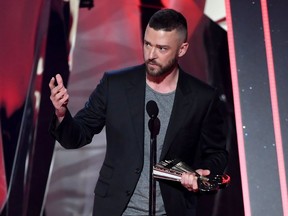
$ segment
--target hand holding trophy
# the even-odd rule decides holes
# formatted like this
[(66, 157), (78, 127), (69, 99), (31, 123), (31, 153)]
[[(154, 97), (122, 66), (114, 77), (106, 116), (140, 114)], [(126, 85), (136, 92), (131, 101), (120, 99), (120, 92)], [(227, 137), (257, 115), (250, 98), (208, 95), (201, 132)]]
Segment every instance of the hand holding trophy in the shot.
[(153, 176), (154, 178), (163, 179), (174, 181), (180, 181), (182, 173), (187, 172), (194, 173), (197, 178), (198, 188), (199, 186), (199, 191), (203, 192), (216, 191), (220, 189), (224, 188), (228, 186), (230, 182), (230, 176), (226, 174), (222, 175), (217, 175), (203, 176), (201, 175), (191, 168), (186, 164), (178, 159), (173, 159), (175, 160), (165, 160), (160, 162), (153, 167)]

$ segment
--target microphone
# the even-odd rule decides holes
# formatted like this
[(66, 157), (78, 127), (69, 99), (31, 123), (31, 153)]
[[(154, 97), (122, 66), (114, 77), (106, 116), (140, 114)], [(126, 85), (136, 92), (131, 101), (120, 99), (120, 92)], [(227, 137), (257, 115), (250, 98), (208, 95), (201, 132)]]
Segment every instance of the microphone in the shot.
[(148, 114), (151, 119), (155, 119), (157, 116), (159, 112), (159, 110), (157, 104), (154, 100), (151, 100), (147, 102), (146, 106), (146, 110)]
[(151, 100), (147, 102), (146, 106), (146, 110), (150, 118), (149, 122), (148, 123), (148, 127), (150, 131), (150, 164), (149, 185), (149, 216), (155, 216), (156, 208), (156, 182), (153, 176), (153, 168), (156, 163), (157, 153), (157, 144), (156, 137), (159, 133), (160, 127), (160, 121), (158, 117), (159, 110), (156, 102), (152, 100)]
[(148, 123), (148, 127), (151, 133), (151, 138), (156, 138), (156, 135), (158, 135), (160, 130), (160, 121), (158, 117), (157, 118), (159, 111), (157, 104), (154, 100), (151, 100), (147, 102), (146, 106), (146, 110), (150, 118), (149, 122)]

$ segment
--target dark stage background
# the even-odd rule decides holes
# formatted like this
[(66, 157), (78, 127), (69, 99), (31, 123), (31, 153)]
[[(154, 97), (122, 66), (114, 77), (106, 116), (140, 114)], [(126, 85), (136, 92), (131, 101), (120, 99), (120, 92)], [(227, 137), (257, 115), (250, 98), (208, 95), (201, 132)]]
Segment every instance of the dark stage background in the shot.
[[(201, 195), (198, 215), (203, 216), (244, 215), (244, 204), (241, 182), (247, 174), (240, 176), (240, 167), (238, 153), (239, 130), (235, 131), (234, 108), (235, 86), (232, 93), (232, 84), (228, 49), (227, 32), (203, 13), (206, 1), (200, 0), (155, 1), (150, 0), (134, 1), (129, 0), (107, 1), (94, 1), (94, 7), (81, 5), (80, 11), (78, 1), (42, 0), (21, 0), (16, 1), (0, 1), (0, 74), (1, 78), (0, 89), (1, 130), (0, 144), (1, 174), (0, 201), (3, 207), (0, 215), (14, 216), (18, 215), (25, 216), (90, 215), (92, 210), (93, 191), (105, 153), (105, 134), (103, 133), (93, 139), (92, 144), (79, 150), (65, 150), (49, 136), (48, 129), (53, 109), (49, 99), (50, 93), (47, 82), (57, 73), (61, 73), (70, 92), (69, 108), (73, 114), (82, 107), (88, 96), (95, 87), (104, 71), (142, 63), (142, 34), (150, 16), (162, 7), (170, 7), (182, 12), (188, 18), (190, 49), (181, 62), (185, 70), (208, 83), (221, 89), (226, 98), (230, 125), (228, 146), (230, 153), (230, 160), (226, 171), (232, 178), (231, 186), (215, 194)], [(241, 63), (241, 55), (255, 45), (258, 38), (252, 40), (252, 37), (240, 34), (245, 28), (243, 23), (249, 24), (248, 20), (240, 16), (240, 11), (246, 8), (245, 4), (227, 0), (226, 5), (231, 8), (230, 19), (235, 13), (236, 19), (229, 23), (235, 27), (234, 31), (230, 30), (230, 35), (234, 35), (234, 40), (229, 40), (230, 54)], [(263, 164), (259, 158), (253, 162), (253, 155), (249, 150), (247, 164), (241, 164), (242, 168), (251, 164), (258, 164), (248, 174), (259, 168), (264, 172)], [(251, 55), (245, 61), (252, 62), (244, 71), (254, 70), (244, 77), (251, 77), (259, 72)], [(287, 45), (279, 33), (273, 37), (275, 46), (282, 40)], [(280, 107), (284, 119), (287, 118), (285, 104), (283, 100)], [(274, 7), (270, 7), (274, 22), (278, 16)], [(251, 207), (256, 198), (252, 194), (262, 195), (251, 191)], [(278, 168), (272, 167), (273, 176), (277, 176)], [(279, 68), (284, 68), (285, 62), (278, 61)], [(283, 94), (284, 83), (279, 88), (279, 94)], [(262, 49), (253, 54), (261, 57)], [(284, 52), (278, 44), (278, 55)], [(249, 29), (257, 29), (251, 21)], [(236, 50), (230, 50), (235, 40)], [(253, 179), (248, 178), (251, 183), (258, 177), (252, 175)], [(253, 215), (266, 215), (257, 213), (252, 207)], [(277, 193), (276, 200), (282, 202)], [(267, 131), (275, 131), (271, 126)], [(247, 104), (243, 102), (242, 106), (247, 108)], [(241, 44), (242, 40), (250, 42)], [(255, 98), (248, 103), (253, 104)], [(261, 137), (260, 131), (256, 136)], [(279, 72), (279, 76), (286, 76)], [(284, 28), (282, 23), (279, 28)], [(278, 81), (283, 80), (278, 76)], [(256, 95), (262, 97), (260, 93)], [(249, 125), (246, 120), (245, 125)]]
[(287, 71), (288, 65), (288, 30), (286, 22), (287, 18), (288, 2), (284, 1), (263, 0), (261, 1), (244, 1), (232, 0), (226, 2), (227, 21), (228, 27), (229, 48), (233, 89), (236, 122), (241, 175), (245, 215), (271, 215), (288, 216), (287, 164), (288, 166), (288, 147), (287, 143), (288, 129), (288, 108), (287, 110), (288, 75)]

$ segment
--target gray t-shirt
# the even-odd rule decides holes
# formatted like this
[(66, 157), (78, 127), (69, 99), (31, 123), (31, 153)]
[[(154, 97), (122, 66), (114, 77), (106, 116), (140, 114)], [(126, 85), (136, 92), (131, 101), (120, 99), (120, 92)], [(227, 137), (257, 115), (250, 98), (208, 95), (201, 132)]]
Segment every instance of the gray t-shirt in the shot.
[[(141, 175), (134, 192), (123, 215), (124, 216), (141, 216), (148, 215), (149, 211), (149, 176), (150, 172), (149, 168), (150, 164), (150, 132), (148, 126), (148, 122), (150, 118), (145, 111), (145, 126), (144, 149), (144, 162), (143, 169)], [(174, 101), (175, 91), (165, 94), (159, 93), (155, 91), (146, 84), (146, 88), (145, 105), (149, 100), (153, 100), (157, 103), (159, 110), (158, 117), (160, 121), (160, 128), (159, 135), (157, 135), (157, 161), (159, 161), (160, 156), (164, 140), (170, 117)], [(166, 215), (160, 189), (158, 181), (156, 184), (156, 215)]]

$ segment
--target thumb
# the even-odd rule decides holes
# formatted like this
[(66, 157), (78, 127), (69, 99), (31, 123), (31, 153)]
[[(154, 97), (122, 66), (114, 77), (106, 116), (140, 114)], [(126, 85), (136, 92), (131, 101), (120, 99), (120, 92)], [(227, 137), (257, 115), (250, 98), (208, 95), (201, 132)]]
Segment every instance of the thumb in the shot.
[(208, 169), (204, 170), (203, 169), (202, 175), (205, 176), (209, 175), (210, 174), (210, 170), (206, 170)]
[(206, 176), (210, 174), (210, 170), (206, 169), (199, 169), (195, 171), (198, 171), (196, 172), (203, 176)]

